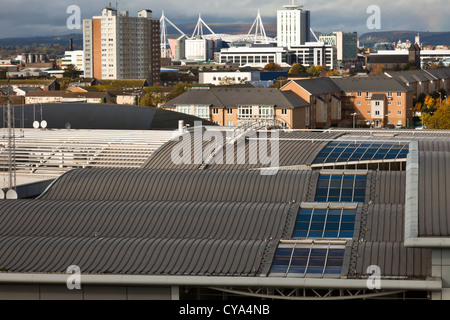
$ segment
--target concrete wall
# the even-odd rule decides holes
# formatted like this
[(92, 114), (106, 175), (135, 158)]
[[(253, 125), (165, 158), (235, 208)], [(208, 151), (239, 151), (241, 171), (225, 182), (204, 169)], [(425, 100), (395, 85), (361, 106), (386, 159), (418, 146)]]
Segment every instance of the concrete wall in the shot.
[(173, 300), (179, 300), (179, 287), (158, 287), (136, 286), (82, 286), (81, 290), (69, 290), (65, 285), (27, 285), (5, 284), (0, 284), (0, 300)]

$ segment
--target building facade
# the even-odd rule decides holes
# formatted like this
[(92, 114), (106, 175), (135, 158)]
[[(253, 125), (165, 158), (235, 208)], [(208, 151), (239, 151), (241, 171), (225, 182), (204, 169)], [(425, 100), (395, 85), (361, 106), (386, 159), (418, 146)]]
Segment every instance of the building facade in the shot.
[(112, 8), (104, 8), (101, 15), (83, 21), (83, 26), (85, 65), (85, 77), (101, 79), (148, 79), (152, 84), (159, 81), (160, 73), (160, 46), (159, 20), (152, 18), (152, 10), (140, 10), (137, 17), (130, 17), (127, 11), (118, 12)]
[(291, 4), (293, 5), (284, 5), (282, 10), (277, 10), (277, 41), (278, 47), (283, 47), (300, 46), (310, 41), (310, 11), (302, 10), (300, 5)]
[(225, 87), (194, 87), (189, 91), (161, 106), (165, 109), (192, 115), (207, 120), (211, 121), (221, 126), (236, 126), (245, 121), (275, 121), (281, 126), (292, 129), (300, 129), (306, 127), (305, 119), (306, 119), (309, 104), (294, 93), (292, 92), (283, 92), (277, 89), (248, 88), (243, 88)]

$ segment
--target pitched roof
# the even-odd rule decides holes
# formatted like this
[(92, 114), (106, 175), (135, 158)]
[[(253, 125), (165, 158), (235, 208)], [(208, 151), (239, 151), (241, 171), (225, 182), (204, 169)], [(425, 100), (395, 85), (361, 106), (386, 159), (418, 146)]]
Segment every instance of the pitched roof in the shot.
[(294, 82), (312, 95), (326, 93), (331, 93), (343, 91), (329, 78), (313, 78), (315, 79), (294, 80)]
[(395, 79), (390, 78), (384, 75), (369, 75), (357, 77), (359, 76), (340, 78), (335, 78), (331, 79), (342, 91), (349, 92), (356, 92), (360, 91), (365, 92), (408, 92), (413, 90), (405, 84), (400, 82)]
[(266, 105), (275, 106), (281, 108), (293, 108), (306, 106), (310, 104), (291, 92), (286, 93), (277, 89), (248, 87), (244, 88), (240, 87), (231, 87), (225, 86), (223, 87), (195, 87), (185, 93), (166, 103), (163, 107), (174, 107), (178, 105), (190, 105), (201, 104), (221, 108), (234, 108), (243, 105)]
[(408, 62), (409, 60), (409, 55), (395, 55), (376, 54), (372, 55), (367, 56), (367, 63), (370, 64), (403, 64)]

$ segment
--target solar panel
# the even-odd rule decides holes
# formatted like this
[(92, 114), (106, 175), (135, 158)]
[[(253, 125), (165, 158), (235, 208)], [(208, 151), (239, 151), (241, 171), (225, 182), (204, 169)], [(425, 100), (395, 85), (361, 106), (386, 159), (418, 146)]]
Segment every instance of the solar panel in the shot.
[(270, 276), (300, 277), (311, 276), (332, 277), (336, 278), (341, 274), (344, 257), (345, 246), (329, 246), (323, 245), (319, 246), (313, 245), (292, 245), (280, 247), (277, 248), (270, 272)]
[(365, 198), (366, 180), (367, 179), (365, 175), (320, 175), (319, 178), (316, 193), (315, 202), (364, 202)]
[(402, 159), (406, 158), (409, 151), (408, 143), (390, 142), (376, 142), (378, 141), (371, 142), (363, 141), (365, 142), (349, 141), (334, 141), (327, 145), (319, 154), (314, 161), (314, 164), (329, 163), (337, 163), (353, 161), (375, 160), (394, 159)]
[(352, 238), (354, 230), (355, 222), (356, 210), (342, 209), (317, 209), (314, 208), (310, 209), (300, 209), (297, 218), (292, 238)]

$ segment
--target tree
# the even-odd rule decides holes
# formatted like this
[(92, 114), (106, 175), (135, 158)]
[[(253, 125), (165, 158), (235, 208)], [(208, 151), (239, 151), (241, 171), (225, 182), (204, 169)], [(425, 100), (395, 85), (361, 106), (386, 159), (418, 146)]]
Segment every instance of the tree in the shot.
[(66, 78), (72, 78), (70, 79), (77, 78), (79, 75), (79, 71), (77, 71), (75, 66), (71, 64), (72, 65), (68, 65), (64, 70), (63, 77)]
[(282, 71), (285, 69), (283, 68), (278, 64), (274, 62), (269, 62), (264, 68), (265, 71)]
[(288, 73), (290, 77), (291, 76), (302, 76), (306, 74), (306, 70), (304, 66), (302, 64), (298, 63), (294, 63)]
[(421, 118), (423, 124), (429, 129), (450, 129), (450, 101), (447, 99), (435, 99), (431, 96), (426, 96), (424, 103), (423, 112)]
[(167, 98), (167, 101), (171, 100), (182, 94), (186, 92), (193, 86), (191, 83), (180, 82), (176, 84), (173, 89), (168, 95), (166, 98)]
[(340, 74), (338, 69), (333, 69), (335, 70), (329, 70), (326, 74), (327, 77), (335, 76), (339, 76)]
[[(144, 97), (139, 101), (139, 105), (143, 106), (154, 107), (158, 107), (162, 104), (168, 101), (166, 96), (162, 91), (161, 87), (157, 86), (153, 86), (146, 90), (146, 93)], [(136, 101), (138, 101), (138, 97), (136, 97)]]
[(384, 74), (384, 69), (382, 65), (380, 64), (376, 64), (372, 69), (370, 73), (373, 74)]
[(306, 72), (313, 77), (315, 77), (319, 76), (321, 71), (322, 67), (311, 66), (306, 69)]

